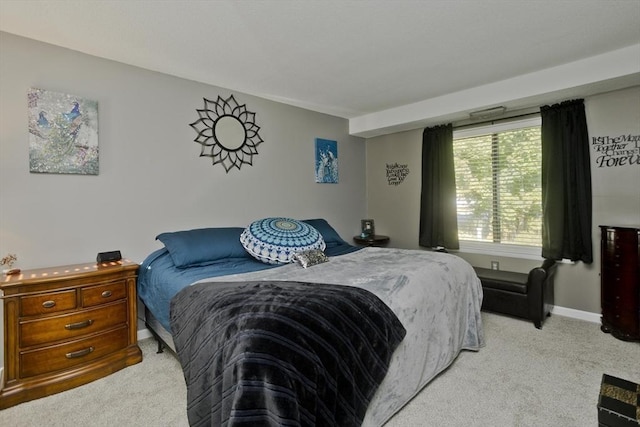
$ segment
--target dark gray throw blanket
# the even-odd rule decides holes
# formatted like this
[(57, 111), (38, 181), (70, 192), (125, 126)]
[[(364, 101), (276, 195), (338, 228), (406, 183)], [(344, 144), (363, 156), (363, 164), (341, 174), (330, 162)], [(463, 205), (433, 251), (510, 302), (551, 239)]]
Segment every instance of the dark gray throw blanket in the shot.
[(174, 342), (187, 384), (187, 410), (190, 426), (357, 426), (361, 424), (370, 401), (387, 371), (390, 357), (407, 332), (394, 314), (376, 295), (365, 290), (348, 286), (294, 282), (270, 281), (264, 282), (205, 282), (183, 288), (171, 301), (171, 325)]

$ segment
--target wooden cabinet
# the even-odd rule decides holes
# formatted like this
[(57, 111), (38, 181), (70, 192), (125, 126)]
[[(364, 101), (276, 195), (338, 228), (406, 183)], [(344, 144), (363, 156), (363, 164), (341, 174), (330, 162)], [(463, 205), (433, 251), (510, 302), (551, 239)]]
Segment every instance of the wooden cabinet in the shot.
[(601, 226), (601, 286), (602, 330), (624, 340), (640, 340), (640, 228), (632, 227)]
[(1, 278), (0, 289), (3, 293), (4, 319), (4, 380), (0, 394), (0, 409), (69, 389), (90, 382), (141, 361), (142, 354), (137, 344), (136, 280), (138, 265), (128, 260), (114, 262), (82, 264), (24, 271)]

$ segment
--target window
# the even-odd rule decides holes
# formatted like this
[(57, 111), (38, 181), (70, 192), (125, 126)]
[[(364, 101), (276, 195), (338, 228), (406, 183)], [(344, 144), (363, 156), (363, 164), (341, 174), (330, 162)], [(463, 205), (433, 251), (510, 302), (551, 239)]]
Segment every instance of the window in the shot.
[(540, 256), (542, 220), (541, 193), (541, 154), (540, 117), (514, 121), (454, 131), (454, 161), (456, 178), (458, 233), (462, 251), (481, 251), (485, 253)]

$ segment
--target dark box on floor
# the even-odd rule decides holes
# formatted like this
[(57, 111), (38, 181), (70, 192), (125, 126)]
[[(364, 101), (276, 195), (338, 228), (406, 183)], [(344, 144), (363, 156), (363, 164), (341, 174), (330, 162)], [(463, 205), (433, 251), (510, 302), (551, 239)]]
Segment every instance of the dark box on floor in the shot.
[(640, 385), (634, 383), (629, 381), (604, 374), (602, 380), (598, 404), (598, 421), (600, 427), (636, 427), (640, 426)]

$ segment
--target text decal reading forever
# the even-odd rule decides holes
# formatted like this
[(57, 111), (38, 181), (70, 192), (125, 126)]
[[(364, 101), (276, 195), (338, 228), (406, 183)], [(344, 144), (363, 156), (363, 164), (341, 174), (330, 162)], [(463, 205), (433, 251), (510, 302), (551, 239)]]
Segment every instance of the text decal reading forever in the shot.
[(632, 135), (628, 134), (615, 137), (608, 136), (592, 137), (592, 147), (594, 147), (596, 154), (595, 160), (597, 167), (639, 166), (640, 166), (640, 135)]

